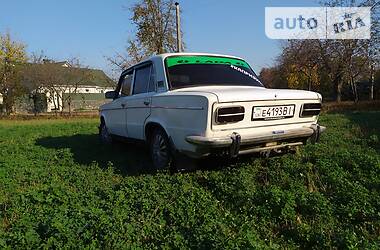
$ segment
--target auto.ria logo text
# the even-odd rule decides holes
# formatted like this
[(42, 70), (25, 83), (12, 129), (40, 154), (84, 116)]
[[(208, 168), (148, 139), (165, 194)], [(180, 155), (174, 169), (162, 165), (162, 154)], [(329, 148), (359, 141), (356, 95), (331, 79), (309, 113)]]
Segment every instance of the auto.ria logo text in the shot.
[(370, 7), (267, 7), (265, 10), (265, 29), (267, 37), (274, 39), (370, 39)]

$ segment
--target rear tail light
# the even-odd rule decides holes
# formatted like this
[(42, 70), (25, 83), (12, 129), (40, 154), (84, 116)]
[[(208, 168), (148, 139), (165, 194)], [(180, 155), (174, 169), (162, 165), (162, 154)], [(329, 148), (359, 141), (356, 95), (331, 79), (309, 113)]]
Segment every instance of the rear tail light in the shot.
[(216, 111), (216, 122), (219, 124), (233, 123), (241, 121), (244, 119), (244, 115), (245, 111), (244, 107), (240, 106), (235, 106), (233, 107), (228, 107), (218, 108)]
[(310, 117), (312, 116), (319, 115), (321, 110), (321, 103), (304, 103), (301, 109), (300, 117)]

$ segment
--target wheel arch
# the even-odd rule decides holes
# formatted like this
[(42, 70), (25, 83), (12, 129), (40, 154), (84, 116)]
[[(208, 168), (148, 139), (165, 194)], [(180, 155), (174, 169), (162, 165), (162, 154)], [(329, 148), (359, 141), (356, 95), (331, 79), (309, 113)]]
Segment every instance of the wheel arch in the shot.
[(107, 124), (108, 120), (107, 122), (107, 117), (105, 113), (106, 112), (100, 112), (99, 116), (99, 120), (101, 124), (103, 124), (101, 123)]
[(145, 124), (144, 133), (144, 137), (147, 142), (150, 140), (150, 137), (154, 130), (158, 128), (162, 129), (165, 132), (169, 139), (170, 139), (170, 135), (163, 125), (160, 122), (156, 121), (149, 121)]
[(105, 120), (104, 116), (102, 114), (100, 117), (100, 123), (103, 124), (104, 123), (105, 124), (106, 123)]

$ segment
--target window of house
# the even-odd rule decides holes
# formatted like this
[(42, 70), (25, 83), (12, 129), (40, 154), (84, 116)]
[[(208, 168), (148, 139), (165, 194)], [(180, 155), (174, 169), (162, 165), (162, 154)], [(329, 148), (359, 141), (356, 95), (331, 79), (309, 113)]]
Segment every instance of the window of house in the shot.
[(135, 80), (133, 94), (147, 93), (148, 92), (155, 91), (155, 78), (152, 65), (148, 65), (136, 69), (135, 72)]
[(131, 95), (131, 90), (132, 80), (133, 74), (131, 73), (132, 74), (127, 74), (124, 78), (123, 83), (122, 81), (121, 92), (121, 96), (127, 96)]

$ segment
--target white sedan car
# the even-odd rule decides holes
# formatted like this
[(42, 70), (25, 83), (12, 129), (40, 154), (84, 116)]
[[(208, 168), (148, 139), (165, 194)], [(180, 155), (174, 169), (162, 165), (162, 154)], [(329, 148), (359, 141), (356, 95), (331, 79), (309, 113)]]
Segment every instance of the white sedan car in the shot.
[(106, 97), (114, 100), (100, 107), (100, 121), (99, 132), (101, 140), (109, 144), (115, 136), (145, 141), (150, 147), (151, 158), (156, 168), (167, 167), (175, 154), (181, 153), (194, 158), (200, 158), (214, 153), (227, 154), (232, 158), (240, 154), (283, 152), (305, 143), (309, 138), (311, 142), (317, 142), (320, 134), (326, 129), (317, 123), (321, 107), (322, 96), (318, 93), (309, 91), (265, 88), (247, 62), (240, 58), (226, 55), (189, 53), (171, 53), (154, 56), (129, 68), (122, 73), (115, 91), (107, 92)]

